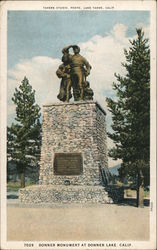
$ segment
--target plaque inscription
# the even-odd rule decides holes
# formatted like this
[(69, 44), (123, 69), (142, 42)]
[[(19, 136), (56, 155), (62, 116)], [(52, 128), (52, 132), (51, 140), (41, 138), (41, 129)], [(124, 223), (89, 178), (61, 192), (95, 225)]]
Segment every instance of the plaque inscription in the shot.
[(54, 174), (59, 175), (80, 175), (82, 173), (83, 169), (83, 163), (82, 154), (80, 153), (56, 153), (54, 159)]

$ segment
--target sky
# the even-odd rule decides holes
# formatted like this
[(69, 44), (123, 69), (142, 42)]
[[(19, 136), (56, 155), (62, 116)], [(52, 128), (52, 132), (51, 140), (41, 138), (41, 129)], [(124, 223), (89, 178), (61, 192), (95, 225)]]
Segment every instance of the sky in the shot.
[[(142, 27), (146, 37), (149, 37), (149, 26), (150, 16), (148, 11), (8, 11), (8, 124), (10, 125), (15, 116), (15, 106), (11, 100), (16, 86), (18, 88), (25, 75), (36, 92), (36, 102), (41, 106), (48, 103), (58, 102), (57, 95), (59, 90), (60, 82), (56, 75), (56, 71), (61, 62), (62, 53), (61, 51), (63, 47), (73, 44), (79, 45), (81, 50), (80, 54), (88, 60), (92, 67), (91, 73), (88, 79), (94, 92), (94, 99), (98, 101), (107, 113), (107, 130), (111, 132), (111, 115), (107, 109), (105, 98), (110, 97), (115, 98), (115, 93), (112, 88), (112, 84), (115, 80), (114, 72), (125, 76), (125, 70), (120, 63), (125, 62), (124, 48), (128, 49), (130, 45), (128, 42), (136, 37), (136, 28)], [(112, 166), (118, 163), (109, 159), (109, 165)], [(112, 141), (108, 139), (108, 148), (113, 146)]]

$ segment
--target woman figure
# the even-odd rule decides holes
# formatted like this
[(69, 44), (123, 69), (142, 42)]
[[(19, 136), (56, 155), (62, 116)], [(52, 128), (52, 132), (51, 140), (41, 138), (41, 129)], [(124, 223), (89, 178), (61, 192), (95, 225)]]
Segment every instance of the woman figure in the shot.
[(64, 102), (69, 102), (70, 98), (72, 97), (71, 90), (71, 83), (70, 70), (70, 66), (68, 62), (68, 57), (67, 55), (63, 55), (62, 60), (63, 64), (61, 64), (56, 72), (56, 73), (58, 77), (58, 78), (62, 78), (60, 85), (60, 91), (58, 95), (57, 96), (58, 99)]

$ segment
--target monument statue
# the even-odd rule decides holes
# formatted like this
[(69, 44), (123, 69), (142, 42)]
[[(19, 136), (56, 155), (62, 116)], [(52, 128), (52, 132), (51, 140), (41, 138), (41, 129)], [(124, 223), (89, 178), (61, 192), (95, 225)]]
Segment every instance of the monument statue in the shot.
[[(93, 101), (93, 91), (90, 87), (90, 82), (85, 78), (90, 74), (91, 66), (83, 56), (79, 54), (80, 48), (76, 45), (70, 45), (62, 50), (62, 63), (58, 68), (56, 72), (59, 79), (61, 79), (58, 99), (63, 102), (61, 105), (57, 103), (44, 105), (43, 106), (42, 144), (41, 150), (40, 165), (39, 185), (24, 188), (19, 190), (19, 199), (22, 204), (54, 204), (91, 203), (99, 203), (103, 204), (108, 203), (113, 203), (111, 195), (117, 198), (117, 191), (113, 190), (108, 187), (107, 177), (109, 173), (107, 161), (107, 150), (106, 118), (106, 114), (102, 107), (95, 101)], [(72, 96), (76, 102), (68, 103)], [(68, 53), (71, 47), (74, 53), (72, 54)]]
[[(60, 92), (57, 98), (64, 102), (68, 102), (72, 96), (71, 93), (71, 86), (73, 89), (73, 93), (74, 101), (87, 100), (93, 100), (93, 96), (94, 94), (90, 86), (89, 82), (86, 81), (87, 76), (90, 74), (91, 66), (87, 60), (82, 56), (79, 54), (80, 50), (79, 46), (75, 45), (71, 45), (66, 47), (62, 50), (63, 55), (62, 59), (63, 63), (64, 64), (60, 65), (56, 73), (58, 77), (62, 79), (60, 87)], [(74, 54), (70, 54), (69, 51), (70, 47), (71, 49), (72, 47)]]

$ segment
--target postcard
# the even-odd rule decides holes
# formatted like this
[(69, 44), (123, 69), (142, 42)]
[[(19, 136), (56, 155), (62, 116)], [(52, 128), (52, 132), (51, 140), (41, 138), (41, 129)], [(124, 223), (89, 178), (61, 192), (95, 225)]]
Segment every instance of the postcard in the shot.
[(0, 121), (1, 127), (0, 131), (1, 193), (1, 249), (126, 249), (156, 249), (156, 1), (112, 1), (1, 1), (0, 7), (1, 19), (0, 31), (1, 35), (0, 57), (1, 61)]

